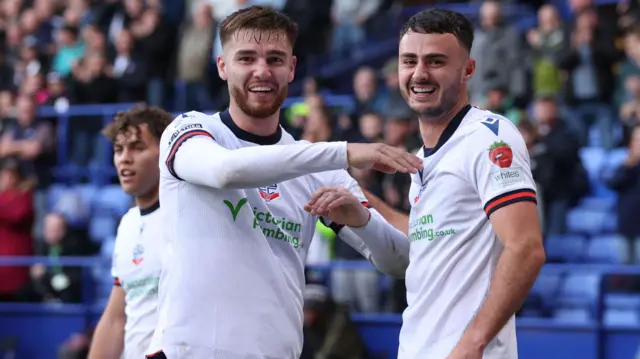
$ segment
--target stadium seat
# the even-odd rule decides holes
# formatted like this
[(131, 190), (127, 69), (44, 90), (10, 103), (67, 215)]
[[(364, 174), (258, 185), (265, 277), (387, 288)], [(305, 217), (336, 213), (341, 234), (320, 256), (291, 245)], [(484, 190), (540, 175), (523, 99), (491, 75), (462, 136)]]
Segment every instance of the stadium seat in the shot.
[(118, 216), (124, 215), (132, 206), (132, 200), (130, 196), (123, 192), (119, 185), (110, 185), (100, 188), (98, 192), (95, 203), (95, 207), (101, 212), (107, 210)]
[(116, 219), (112, 216), (106, 215), (100, 215), (102, 216), (97, 216), (91, 219), (89, 223), (89, 235), (92, 240), (96, 242), (102, 242), (106, 238), (113, 237), (116, 233), (117, 223)]
[(606, 210), (608, 211), (613, 210), (616, 204), (616, 196), (599, 197), (593, 196), (589, 196), (581, 199), (578, 207), (587, 210), (597, 211), (600, 210)]
[(79, 192), (82, 199), (85, 204), (88, 208), (92, 208), (94, 201), (98, 191), (98, 188), (93, 185), (89, 184), (83, 184), (81, 185), (76, 186), (76, 187)]
[(605, 162), (606, 152), (603, 148), (599, 147), (585, 147), (580, 149), (579, 155), (584, 166), (591, 179), (597, 179), (600, 177), (601, 169)]
[(611, 211), (603, 210), (589, 210), (582, 208), (576, 208), (569, 210), (567, 217), (567, 228), (568, 232), (573, 233), (596, 235), (602, 233), (606, 227), (605, 223), (608, 219), (608, 213)]
[(640, 294), (620, 293), (609, 293), (604, 296), (604, 305), (606, 309), (615, 309), (640, 310)]
[(627, 309), (605, 309), (603, 317), (603, 322), (605, 326), (636, 326), (640, 325), (640, 316), (637, 310)]
[(63, 195), (65, 192), (69, 190), (67, 186), (60, 184), (54, 184), (49, 187), (48, 192), (48, 207), (51, 208), (55, 206), (55, 205)]
[(545, 245), (547, 260), (551, 262), (577, 262), (581, 261), (585, 253), (587, 242), (583, 236), (579, 235), (561, 235), (557, 236), (550, 236), (545, 240)]
[(596, 301), (600, 288), (601, 276), (593, 273), (573, 273), (566, 276), (561, 286), (560, 294), (558, 298), (558, 302), (562, 307), (575, 308), (586, 308), (591, 309), (595, 308)]
[(624, 163), (628, 155), (628, 148), (618, 148), (610, 151), (606, 157), (605, 168), (606, 170), (615, 169)]
[(592, 238), (587, 249), (587, 260), (594, 263), (613, 264), (622, 264), (627, 262), (628, 250), (627, 242), (619, 236), (615, 235), (606, 235)]
[(558, 308), (554, 313), (553, 317), (555, 321), (567, 324), (587, 324), (594, 319), (590, 310), (586, 308)]

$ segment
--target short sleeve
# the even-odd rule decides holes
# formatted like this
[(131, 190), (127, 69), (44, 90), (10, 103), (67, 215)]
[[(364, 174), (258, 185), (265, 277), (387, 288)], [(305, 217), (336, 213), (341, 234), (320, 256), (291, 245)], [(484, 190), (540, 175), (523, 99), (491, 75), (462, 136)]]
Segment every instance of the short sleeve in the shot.
[(111, 276), (113, 277), (114, 285), (117, 286), (121, 286), (121, 284), (119, 276), (119, 272), (117, 266), (117, 255), (118, 251), (114, 245), (114, 250), (112, 255)]
[(212, 127), (209, 123), (211, 120), (209, 115), (193, 111), (192, 112), (184, 113), (175, 118), (171, 124), (167, 128), (164, 132), (161, 142), (161, 157), (169, 173), (178, 180), (182, 180), (177, 174), (174, 168), (177, 153), (181, 146), (187, 141), (192, 138), (201, 136), (215, 140), (213, 134)]
[(465, 168), (481, 199), (484, 211), (488, 217), (497, 210), (510, 204), (523, 201), (528, 201), (536, 203), (536, 186), (531, 172), (529, 155), (523, 138), (513, 124), (507, 120), (491, 118), (478, 122), (479, 128), (470, 134), (468, 140), (470, 151)]

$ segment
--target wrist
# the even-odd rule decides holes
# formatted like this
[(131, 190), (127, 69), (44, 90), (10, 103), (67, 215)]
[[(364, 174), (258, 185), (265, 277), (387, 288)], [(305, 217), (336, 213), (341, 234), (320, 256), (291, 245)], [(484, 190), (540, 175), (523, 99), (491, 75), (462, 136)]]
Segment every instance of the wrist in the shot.
[(361, 228), (367, 225), (369, 222), (371, 218), (371, 213), (366, 207), (362, 206), (362, 213), (360, 217), (362, 219), (357, 223), (353, 225), (350, 225), (350, 227), (355, 228)]

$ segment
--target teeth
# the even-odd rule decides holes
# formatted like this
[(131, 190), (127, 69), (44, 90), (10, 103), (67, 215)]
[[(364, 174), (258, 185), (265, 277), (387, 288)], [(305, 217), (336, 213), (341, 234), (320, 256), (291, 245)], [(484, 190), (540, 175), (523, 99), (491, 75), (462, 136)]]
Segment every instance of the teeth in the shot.
[(255, 92), (270, 92), (271, 90), (271, 88), (267, 87), (254, 87), (250, 88), (250, 91)]
[(436, 88), (434, 87), (419, 87), (415, 86), (411, 88), (413, 89), (412, 90), (417, 93), (431, 93), (435, 92)]
[(129, 170), (124, 170), (121, 172), (122, 176), (128, 176), (133, 175), (133, 172)]

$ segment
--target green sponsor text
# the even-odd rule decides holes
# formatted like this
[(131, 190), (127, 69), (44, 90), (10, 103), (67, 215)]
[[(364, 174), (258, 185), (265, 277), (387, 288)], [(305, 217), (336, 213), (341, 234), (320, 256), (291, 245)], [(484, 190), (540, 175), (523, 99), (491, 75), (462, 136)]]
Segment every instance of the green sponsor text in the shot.
[(434, 228), (434, 219), (431, 214), (427, 214), (420, 217), (410, 222), (409, 227), (409, 237), (411, 242), (424, 240), (431, 241), (438, 237), (442, 237), (456, 234), (455, 229), (451, 228), (443, 230), (439, 230)]

